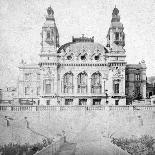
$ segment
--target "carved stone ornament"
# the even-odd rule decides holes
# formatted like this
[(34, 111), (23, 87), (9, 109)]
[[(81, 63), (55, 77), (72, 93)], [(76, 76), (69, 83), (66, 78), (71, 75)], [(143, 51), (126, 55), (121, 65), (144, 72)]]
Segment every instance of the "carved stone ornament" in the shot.
[(108, 79), (108, 74), (103, 73), (105, 74), (103, 74), (103, 79)]
[(121, 74), (121, 70), (119, 69), (117, 69), (113, 75), (115, 77), (123, 77), (123, 74)]
[(52, 69), (49, 67), (43, 70), (44, 71), (43, 75), (46, 77), (50, 77), (55, 75), (53, 74), (52, 73)]

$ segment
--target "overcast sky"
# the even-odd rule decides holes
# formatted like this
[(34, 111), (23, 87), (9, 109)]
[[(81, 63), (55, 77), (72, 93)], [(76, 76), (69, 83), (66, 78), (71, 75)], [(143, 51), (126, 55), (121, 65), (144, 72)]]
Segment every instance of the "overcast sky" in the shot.
[(18, 66), (22, 58), (29, 63), (37, 63), (39, 60), (40, 44), (41, 38), (40, 36), (41, 28), (45, 20), (46, 9), (49, 5), (53, 8), (57, 26), (60, 36), (60, 45), (61, 45), (72, 40), (72, 36), (80, 37), (82, 33), (89, 37), (95, 36), (95, 42), (98, 42), (106, 46), (106, 36), (108, 29), (110, 25), (112, 11), (115, 6), (116, 5), (120, 12), (121, 20), (124, 26), (124, 30), (126, 35), (126, 46), (125, 46), (127, 58), (126, 57), (127, 63), (139, 63), (143, 58), (146, 62), (147, 68), (147, 76), (155, 76), (155, 0), (0, 0), (0, 79), (1, 87), (8, 86), (14, 84), (17, 79), (18, 75)]

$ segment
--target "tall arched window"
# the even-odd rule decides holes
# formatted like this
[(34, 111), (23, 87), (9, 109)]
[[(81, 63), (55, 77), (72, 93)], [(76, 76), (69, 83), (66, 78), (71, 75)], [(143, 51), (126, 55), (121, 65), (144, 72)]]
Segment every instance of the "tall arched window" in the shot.
[(101, 75), (98, 71), (97, 73), (93, 73), (91, 77), (91, 93), (100, 94), (101, 94), (102, 90), (101, 77)]
[(73, 73), (70, 72), (65, 74), (63, 79), (64, 87), (64, 93), (73, 93)]
[(47, 35), (46, 39), (50, 39), (50, 31), (47, 31)]
[(87, 73), (83, 72), (79, 74), (78, 75), (77, 79), (78, 89), (78, 93), (87, 93)]
[(120, 81), (119, 79), (115, 79), (113, 82), (113, 90), (115, 94), (118, 94), (119, 93)]

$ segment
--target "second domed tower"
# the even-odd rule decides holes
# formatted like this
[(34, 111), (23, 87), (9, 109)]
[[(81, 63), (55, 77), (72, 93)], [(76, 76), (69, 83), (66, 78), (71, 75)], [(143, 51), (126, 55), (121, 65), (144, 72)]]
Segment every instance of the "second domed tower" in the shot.
[(125, 35), (123, 31), (124, 29), (123, 25), (120, 21), (119, 10), (115, 7), (112, 13), (112, 16), (110, 28), (109, 28), (107, 36), (107, 47), (108, 47), (114, 50), (114, 48), (116, 45), (122, 47), (126, 46), (125, 45)]

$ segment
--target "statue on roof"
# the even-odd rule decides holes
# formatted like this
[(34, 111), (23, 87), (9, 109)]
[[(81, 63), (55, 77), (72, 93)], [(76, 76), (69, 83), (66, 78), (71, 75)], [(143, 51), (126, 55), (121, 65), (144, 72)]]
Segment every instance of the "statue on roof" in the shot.
[(52, 10), (51, 6), (47, 8), (47, 12), (49, 16), (50, 15), (52, 14), (53, 16), (54, 13), (53, 8)]
[(117, 16), (119, 14), (119, 10), (116, 8), (116, 4), (112, 14)]

